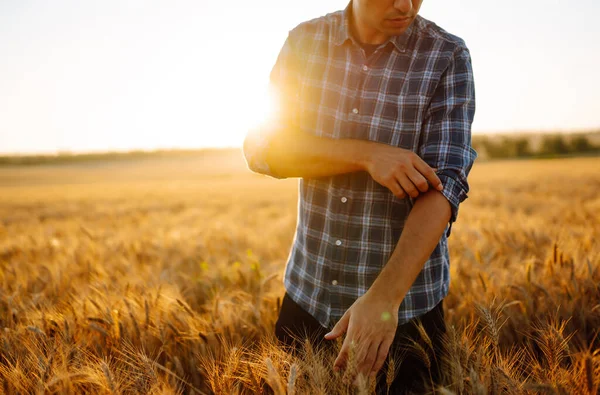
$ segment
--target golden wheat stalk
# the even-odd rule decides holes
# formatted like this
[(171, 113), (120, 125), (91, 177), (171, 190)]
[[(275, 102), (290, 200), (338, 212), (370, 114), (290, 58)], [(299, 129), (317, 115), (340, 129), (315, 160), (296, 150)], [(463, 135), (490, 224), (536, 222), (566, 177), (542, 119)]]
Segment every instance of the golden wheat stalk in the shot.
[(295, 363), (293, 363), (290, 368), (290, 369), (287, 386), (287, 395), (295, 395), (296, 391), (295, 385), (297, 377), (298, 377), (298, 365)]
[(275, 395), (285, 395), (285, 390), (280, 376), (273, 364), (272, 359), (268, 357), (264, 360), (267, 367), (267, 381), (269, 385), (273, 390)]

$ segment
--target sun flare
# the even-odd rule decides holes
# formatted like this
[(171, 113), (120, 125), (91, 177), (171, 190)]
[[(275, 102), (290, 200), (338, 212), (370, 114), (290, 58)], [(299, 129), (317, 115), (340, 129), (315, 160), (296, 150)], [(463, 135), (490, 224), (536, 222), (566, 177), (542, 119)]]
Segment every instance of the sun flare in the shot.
[(253, 100), (248, 107), (248, 112), (244, 118), (248, 128), (250, 129), (255, 128), (271, 120), (275, 112), (274, 97), (272, 93), (270, 93), (268, 89), (266, 89), (253, 97)]
[[(249, 84), (231, 105), (224, 105), (219, 107), (217, 111), (205, 118), (206, 125), (203, 129), (203, 134), (202, 138), (205, 144), (213, 146), (241, 146), (245, 137), (249, 131), (259, 128), (268, 123), (276, 112), (273, 98), (269, 91), (267, 84), (263, 87)], [(223, 100), (220, 96), (214, 100)]]

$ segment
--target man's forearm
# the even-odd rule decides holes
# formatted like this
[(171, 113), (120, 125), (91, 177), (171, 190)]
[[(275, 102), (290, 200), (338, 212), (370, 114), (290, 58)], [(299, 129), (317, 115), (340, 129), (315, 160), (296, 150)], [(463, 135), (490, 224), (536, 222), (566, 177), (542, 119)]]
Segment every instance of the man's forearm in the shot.
[(365, 170), (365, 166), (376, 143), (364, 140), (352, 139), (335, 139), (315, 136), (300, 132), (292, 134), (281, 134), (271, 138), (269, 148), (266, 153), (266, 160), (272, 170), (279, 175), (285, 177), (322, 177), (359, 171)]
[(399, 306), (438, 243), (447, 224), (450, 219), (451, 211), (450, 203), (442, 193), (435, 190), (430, 190), (418, 198), (410, 212), (398, 243), (391, 257), (369, 290), (379, 295), (386, 300), (395, 302)]

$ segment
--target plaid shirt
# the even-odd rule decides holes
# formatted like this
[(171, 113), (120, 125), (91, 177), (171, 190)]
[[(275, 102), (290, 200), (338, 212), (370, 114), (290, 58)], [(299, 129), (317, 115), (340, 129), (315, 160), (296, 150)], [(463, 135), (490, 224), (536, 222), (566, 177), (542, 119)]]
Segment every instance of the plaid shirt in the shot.
[[(451, 205), (451, 219), (437, 245), (399, 307), (399, 325), (432, 309), (448, 294), (450, 278), (447, 238), (457, 217), (459, 204), (466, 199), (469, 188), (466, 178), (478, 154), (471, 146), (471, 126), (475, 110), (475, 93), (470, 54), (463, 40), (449, 33), (419, 15), (404, 34), (392, 37), (384, 43), (367, 59), (360, 45), (350, 34), (348, 20), (351, 11), (350, 4), (345, 9), (302, 23), (290, 31), (271, 73), (271, 86), (278, 94), (279, 111), (269, 126), (248, 134), (243, 150), (250, 170), (278, 178), (283, 178), (271, 170), (263, 155), (271, 134), (294, 128), (320, 137), (370, 140), (414, 151), (428, 164), (436, 169), (444, 188), (442, 192)], [(294, 241), (285, 270), (284, 285), (291, 298), (326, 327), (332, 328), (354, 301), (367, 291), (387, 262), (396, 246), (415, 200), (411, 196), (400, 200), (365, 171), (317, 178), (300, 178), (297, 226)]]

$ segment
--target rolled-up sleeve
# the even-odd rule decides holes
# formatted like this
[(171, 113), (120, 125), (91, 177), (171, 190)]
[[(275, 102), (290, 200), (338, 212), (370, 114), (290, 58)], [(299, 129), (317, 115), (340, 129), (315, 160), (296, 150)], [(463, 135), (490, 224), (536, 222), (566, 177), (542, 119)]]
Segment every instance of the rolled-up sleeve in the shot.
[(294, 43), (295, 29), (290, 31), (279, 53), (275, 64), (270, 72), (269, 87), (269, 92), (272, 109), (271, 116), (258, 126), (248, 131), (244, 141), (243, 149), (248, 168), (254, 172), (280, 179), (285, 177), (278, 174), (273, 170), (267, 159), (267, 154), (271, 140), (276, 134), (290, 132), (297, 128), (298, 67), (298, 58), (295, 52)]
[(469, 173), (477, 156), (477, 152), (471, 146), (471, 127), (475, 112), (475, 87), (470, 55), (467, 48), (462, 47), (455, 52), (448, 67), (444, 73), (425, 114), (419, 149), (419, 156), (432, 167), (437, 169), (436, 173), (443, 184), (442, 194), (448, 199), (451, 207), (451, 216), (446, 235), (450, 236), (452, 225), (457, 220), (459, 205), (468, 197), (469, 187), (467, 179)]

